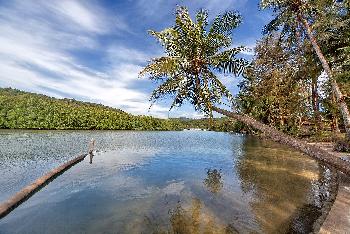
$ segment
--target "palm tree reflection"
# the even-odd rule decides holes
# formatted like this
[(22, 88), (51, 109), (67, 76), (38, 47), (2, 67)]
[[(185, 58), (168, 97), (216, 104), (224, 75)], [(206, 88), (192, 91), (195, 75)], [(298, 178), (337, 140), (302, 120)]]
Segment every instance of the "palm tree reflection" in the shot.
[(214, 194), (216, 194), (221, 191), (222, 187), (223, 187), (223, 183), (221, 174), (221, 170), (213, 169), (208, 169), (207, 172), (207, 178), (204, 179), (204, 182), (203, 182), (208, 189), (208, 190)]
[(190, 209), (185, 209), (180, 201), (175, 208), (169, 210), (169, 214), (170, 228), (163, 228), (158, 224), (154, 221), (152, 221), (149, 217), (145, 217), (150, 228), (149, 233), (158, 234), (197, 234), (201, 233), (210, 234), (235, 234), (239, 232), (230, 224), (226, 226), (221, 224), (217, 223), (214, 216), (209, 214), (204, 211), (204, 206), (199, 198), (192, 198)]

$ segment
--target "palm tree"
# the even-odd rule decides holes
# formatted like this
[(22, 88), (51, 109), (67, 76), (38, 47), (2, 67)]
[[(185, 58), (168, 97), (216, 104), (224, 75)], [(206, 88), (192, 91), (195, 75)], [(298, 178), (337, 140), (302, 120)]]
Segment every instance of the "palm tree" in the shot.
[(176, 12), (175, 26), (167, 28), (160, 32), (150, 31), (150, 34), (156, 37), (164, 48), (165, 56), (153, 59), (140, 73), (140, 76), (148, 75), (149, 79), (162, 82), (153, 92), (150, 99), (153, 102), (165, 96), (171, 96), (174, 100), (170, 108), (183, 105), (184, 101), (188, 101), (193, 104), (196, 110), (201, 111), (212, 117), (212, 111), (231, 117), (247, 125), (259, 130), (268, 137), (277, 142), (288, 145), (292, 147), (329, 164), (350, 175), (350, 167), (344, 163), (341, 159), (335, 158), (330, 154), (323, 150), (287, 135), (279, 131), (274, 128), (261, 123), (249, 116), (241, 113), (228, 111), (216, 106), (219, 104), (233, 105), (233, 98), (229, 91), (221, 82), (215, 74), (215, 72), (221, 72), (230, 73), (236, 75), (242, 74), (244, 68), (249, 64), (245, 60), (236, 58), (237, 54), (244, 49), (243, 47), (231, 48), (232, 40), (231, 35), (233, 30), (241, 23), (241, 17), (237, 12), (229, 11), (216, 17), (210, 27), (208, 24), (208, 15), (207, 11), (201, 10), (196, 15), (196, 22), (190, 18), (187, 8), (183, 7), (179, 7)]
[(308, 21), (313, 20), (312, 15), (319, 10), (310, 3), (310, 0), (261, 0), (261, 6), (263, 9), (270, 8), (272, 9), (276, 16), (266, 27), (265, 32), (277, 30), (279, 26), (283, 26), (282, 32), (290, 32), (295, 33), (298, 29), (303, 28), (313, 47), (321, 63), (323, 68), (331, 82), (332, 90), (333, 93), (336, 98), (344, 123), (347, 135), (350, 140), (350, 114), (346, 103), (345, 98), (340, 89), (335, 79), (333, 78), (331, 69), (321, 50), (319, 45), (314, 35), (314, 33)]
[(196, 110), (202, 111), (207, 115), (212, 116), (212, 104), (221, 103), (222, 98), (226, 98), (228, 102), (232, 102), (232, 95), (216, 76), (215, 71), (230, 73), (237, 75), (241, 74), (244, 68), (249, 63), (245, 60), (234, 57), (245, 48), (241, 47), (233, 48), (231, 47), (232, 40), (230, 36), (232, 32), (241, 22), (241, 17), (238, 13), (231, 11), (215, 18), (213, 23), (208, 31), (206, 31), (208, 24), (208, 12), (203, 10), (199, 11), (196, 15), (196, 22), (193, 22), (189, 15), (188, 10), (184, 7), (177, 7), (175, 26), (164, 30), (160, 32), (150, 31), (150, 34), (156, 37), (165, 49), (166, 56), (153, 59), (140, 73), (141, 76), (147, 74), (151, 80), (164, 81), (151, 95), (151, 101), (155, 101), (162, 96), (167, 95), (174, 95), (174, 100), (170, 109), (176, 106), (181, 106), (185, 100), (190, 101), (194, 106)]

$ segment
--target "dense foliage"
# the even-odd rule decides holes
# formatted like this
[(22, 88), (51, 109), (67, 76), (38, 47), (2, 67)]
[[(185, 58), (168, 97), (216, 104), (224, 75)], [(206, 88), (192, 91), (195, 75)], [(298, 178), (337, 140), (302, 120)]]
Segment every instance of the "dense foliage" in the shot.
[(274, 126), (281, 130), (292, 133), (298, 132), (303, 118), (307, 118), (311, 114), (307, 111), (309, 106), (308, 99), (308, 94), (309, 82), (303, 71), (303, 65), (297, 48), (294, 49), (278, 40), (276, 35), (265, 36), (257, 45), (251, 68), (248, 70), (247, 75), (240, 84), (240, 92), (238, 96), (239, 109), (244, 113), (250, 114), (255, 118), (266, 124)]
[[(264, 32), (269, 33), (279, 32), (281, 36), (281, 40), (288, 41), (293, 47), (293, 43), (302, 46), (301, 48), (307, 48), (308, 44), (313, 48), (314, 56), (317, 56), (318, 61), (313, 61), (314, 65), (318, 63), (326, 75), (328, 88), (328, 94), (330, 101), (324, 106), (331, 107), (335, 110), (329, 112), (334, 116), (338, 110), (349, 140), (350, 138), (350, 122), (349, 101), (346, 100), (348, 95), (349, 71), (349, 31), (350, 15), (349, 0), (338, 0), (340, 1), (327, 0), (261, 0), (261, 8), (269, 8), (273, 10), (274, 19), (266, 26)], [(313, 108), (317, 109), (318, 102), (317, 91), (318, 81), (319, 74), (313, 77)], [(304, 59), (309, 60), (312, 56), (303, 55)], [(315, 109), (316, 117), (320, 123), (320, 117)]]
[(21, 129), (99, 129), (122, 130), (179, 130), (180, 126), (174, 121), (159, 119), (147, 116), (135, 116), (114, 108), (108, 107), (102, 105), (76, 101), (71, 99), (59, 99), (48, 97), (43, 95), (35, 94), (7, 88), (8, 89), (0, 89), (0, 128)]
[(334, 76), (346, 98), (348, 106), (350, 105), (350, 98), (349, 100), (350, 92), (350, 1), (348, 0), (339, 1), (323, 0), (319, 0), (314, 3), (316, 15), (313, 25), (313, 31), (317, 34), (318, 40), (327, 59), (332, 69)]
[[(339, 127), (344, 130), (344, 121), (339, 112), (339, 104), (341, 100), (336, 100), (336, 96), (334, 91), (337, 84), (334, 79), (338, 82), (342, 92), (346, 97), (350, 92), (349, 66), (347, 62), (349, 55), (347, 49), (349, 47), (350, 17), (348, 1), (331, 1), (327, 0), (307, 1), (272, 1), (262, 1), (261, 6), (273, 8), (275, 18), (264, 29), (265, 35), (257, 44), (251, 67), (240, 85), (240, 92), (238, 97), (239, 107), (242, 112), (250, 115), (264, 123), (273, 126), (290, 134), (314, 137), (316, 135), (330, 137), (324, 132), (332, 130), (336, 135), (339, 131)], [(312, 33), (317, 39), (324, 55), (332, 70), (334, 80), (324, 73), (325, 67), (310, 40), (310, 35), (306, 34), (308, 24), (302, 25), (303, 17), (312, 27)]]
[(178, 126), (179, 126), (184, 129), (196, 129), (209, 130), (221, 132), (241, 132), (242, 129), (240, 123), (232, 119), (225, 117), (221, 117), (223, 118), (216, 118), (212, 119), (212, 120), (207, 118), (199, 119), (192, 119), (186, 118), (172, 119), (172, 120), (177, 122)]
[(38, 94), (30, 93), (9, 88), (4, 89), (0, 88), (0, 129), (71, 129), (122, 130), (172, 130), (195, 129), (201, 129), (219, 131), (235, 131), (235, 122), (227, 118), (219, 118), (209, 122), (209, 119), (192, 119), (188, 118), (160, 119), (147, 116), (135, 116), (127, 113), (121, 110), (97, 104), (77, 101), (70, 99), (58, 99)]
[(208, 18), (208, 12), (204, 10), (200, 10), (196, 15), (195, 20), (191, 19), (187, 8), (183, 7), (178, 7), (176, 11), (175, 25), (160, 32), (150, 31), (150, 34), (154, 36), (160, 42), (164, 49), (166, 56), (154, 59), (140, 72), (140, 76), (147, 75), (149, 79), (162, 82), (154, 91), (151, 96), (151, 101), (155, 101), (165, 96), (170, 96), (174, 100), (171, 108), (182, 105), (185, 101), (189, 101), (198, 111), (202, 111), (210, 117), (212, 117), (213, 105), (221, 103), (225, 98), (230, 105), (232, 101), (232, 96), (229, 91), (221, 82), (216, 75), (216, 72), (224, 72), (237, 75), (242, 73), (243, 69), (247, 64), (245, 60), (235, 57), (244, 48), (240, 47), (236, 48), (232, 47), (232, 32), (241, 22), (241, 17), (237, 12), (229, 11), (215, 17), (211, 25), (209, 25)]

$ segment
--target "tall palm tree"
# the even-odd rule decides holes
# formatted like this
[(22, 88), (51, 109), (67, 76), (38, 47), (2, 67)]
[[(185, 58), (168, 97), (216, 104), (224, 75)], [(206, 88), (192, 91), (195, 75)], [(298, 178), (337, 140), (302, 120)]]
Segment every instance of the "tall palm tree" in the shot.
[(155, 101), (164, 96), (170, 96), (174, 98), (171, 108), (182, 105), (184, 101), (188, 101), (194, 105), (195, 109), (201, 111), (212, 117), (212, 111), (231, 117), (261, 131), (268, 137), (277, 142), (288, 145), (315, 158), (328, 163), (342, 171), (350, 175), (350, 167), (341, 160), (324, 151), (317, 147), (308, 144), (285, 134), (272, 127), (266, 125), (259, 122), (247, 115), (240, 113), (228, 111), (215, 106), (224, 103), (231, 105), (233, 100), (232, 96), (229, 91), (221, 82), (215, 74), (215, 71), (230, 73), (237, 75), (242, 74), (244, 68), (249, 64), (245, 60), (236, 58), (236, 56), (244, 47), (231, 48), (232, 40), (231, 35), (233, 30), (241, 23), (241, 17), (237, 12), (229, 11), (216, 17), (213, 21), (212, 25), (208, 26), (208, 15), (207, 11), (201, 10), (196, 15), (196, 22), (190, 18), (187, 8), (183, 7), (179, 7), (176, 12), (175, 25), (160, 32), (150, 31), (150, 34), (156, 37), (164, 48), (165, 56), (153, 59), (140, 73), (140, 76), (148, 75), (149, 79), (162, 82), (153, 92), (151, 96), (151, 101)]
[(208, 23), (208, 12), (204, 10), (200, 10), (196, 15), (196, 22), (193, 22), (189, 15), (188, 10), (184, 7), (177, 7), (175, 25), (160, 32), (149, 31), (150, 34), (156, 37), (165, 49), (166, 56), (153, 59), (140, 73), (141, 76), (147, 74), (151, 80), (160, 80), (165, 81), (151, 94), (151, 100), (154, 101), (160, 97), (166, 95), (174, 95), (174, 100), (170, 109), (176, 106), (181, 106), (185, 100), (190, 101), (194, 106), (196, 110), (202, 111), (207, 115), (212, 116), (212, 104), (220, 103), (223, 97), (227, 101), (232, 102), (232, 95), (216, 76), (215, 71), (230, 73), (237, 75), (241, 74), (248, 62), (243, 59), (239, 59), (234, 57), (245, 48), (241, 47), (233, 48), (231, 47), (232, 40), (230, 36), (232, 32), (241, 22), (241, 17), (237, 12), (230, 11), (215, 18), (213, 23), (207, 32)]
[(324, 70), (329, 78), (330, 79), (333, 93), (337, 100), (340, 112), (341, 112), (348, 138), (350, 139), (350, 114), (346, 103), (345, 98), (340, 89), (335, 79), (333, 78), (331, 69), (324, 55), (321, 50), (319, 45), (316, 39), (315, 34), (312, 29), (309, 22), (315, 19), (312, 17), (319, 9), (315, 5), (312, 0), (261, 0), (261, 7), (264, 9), (268, 8), (272, 9), (276, 16), (266, 27), (266, 31), (272, 31), (277, 29), (282, 25), (282, 32), (288, 31), (293, 33), (297, 31), (298, 28), (303, 28), (313, 47), (321, 63)]

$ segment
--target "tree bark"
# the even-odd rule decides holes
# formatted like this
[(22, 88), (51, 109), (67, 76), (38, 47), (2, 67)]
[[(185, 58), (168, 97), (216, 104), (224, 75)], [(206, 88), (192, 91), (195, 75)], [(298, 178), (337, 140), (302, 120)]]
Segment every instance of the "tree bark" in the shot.
[(317, 130), (321, 129), (322, 123), (321, 124), (321, 119), (319, 107), (319, 103), (318, 88), (318, 79), (319, 78), (316, 77), (312, 78), (312, 103), (314, 115), (314, 122), (316, 129)]
[[(332, 111), (332, 131), (336, 133), (340, 133), (340, 131), (338, 121), (338, 117), (336, 112), (334, 111)], [(332, 92), (332, 106), (334, 103), (334, 105), (336, 104), (336, 100), (334, 95)]]
[(315, 38), (312, 33), (312, 29), (310, 27), (308, 23), (304, 18), (300, 17), (299, 17), (305, 28), (310, 41), (317, 55), (321, 62), (323, 68), (330, 80), (331, 81), (332, 89), (338, 103), (340, 111), (341, 112), (347, 135), (347, 136), (350, 140), (350, 114), (344, 97), (335, 79), (333, 78), (331, 70)]
[(316, 146), (308, 144), (307, 142), (297, 139), (286, 134), (274, 128), (264, 124), (258, 121), (247, 115), (243, 114), (239, 114), (222, 109), (217, 107), (213, 107), (213, 110), (221, 114), (235, 119), (262, 132), (266, 137), (274, 141), (291, 147), (295, 149), (312, 157), (317, 160), (327, 164), (333, 167), (347, 175), (350, 176), (350, 164), (344, 161), (339, 158), (334, 156), (326, 151)]

